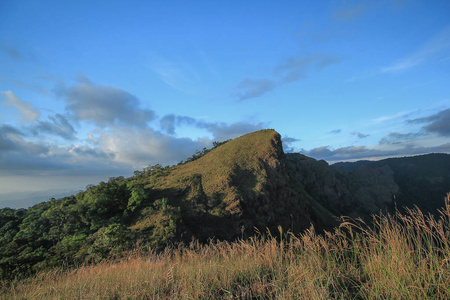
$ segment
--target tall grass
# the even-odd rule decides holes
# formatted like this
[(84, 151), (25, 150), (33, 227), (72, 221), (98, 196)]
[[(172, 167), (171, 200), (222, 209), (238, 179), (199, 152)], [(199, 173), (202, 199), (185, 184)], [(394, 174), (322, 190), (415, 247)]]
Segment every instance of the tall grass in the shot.
[(404, 214), (387, 215), (374, 217), (373, 224), (367, 225), (362, 222), (345, 219), (339, 228), (321, 235), (315, 233), (312, 227), (299, 235), (280, 231), (275, 238), (269, 233), (238, 242), (212, 242), (206, 245), (193, 242), (189, 245), (168, 249), (159, 255), (151, 254), (152, 261), (136, 252), (118, 263), (105, 262), (92, 266), (84, 266), (72, 271), (43, 273), (32, 279), (16, 283), (2, 283), (0, 298), (5, 299), (331, 299), (450, 299), (450, 193), (438, 218), (424, 214), (417, 208), (409, 210)]

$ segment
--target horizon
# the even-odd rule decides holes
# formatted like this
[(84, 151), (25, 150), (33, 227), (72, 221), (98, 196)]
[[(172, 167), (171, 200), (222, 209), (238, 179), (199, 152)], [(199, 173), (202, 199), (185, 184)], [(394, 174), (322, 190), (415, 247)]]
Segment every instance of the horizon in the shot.
[(275, 4), (260, 1), (236, 2), (157, 3), (108, 1), (91, 2), (17, 1), (6, 0), (0, 4), (0, 197), (5, 194), (60, 189), (77, 190), (111, 177), (132, 175), (134, 171), (156, 164), (173, 165), (217, 141), (222, 141), (265, 128), (273, 128), (281, 134), (285, 152), (297, 152), (330, 163), (420, 155), (431, 153), (450, 153), (450, 6), (449, 1), (329, 1), (317, 3), (284, 2)]

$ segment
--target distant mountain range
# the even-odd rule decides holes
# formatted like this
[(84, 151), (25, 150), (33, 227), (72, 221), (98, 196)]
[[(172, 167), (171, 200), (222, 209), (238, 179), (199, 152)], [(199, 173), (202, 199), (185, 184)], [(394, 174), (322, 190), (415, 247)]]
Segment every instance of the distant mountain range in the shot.
[(185, 162), (173, 167), (151, 166), (129, 178), (116, 177), (71, 196), (38, 204), (26, 210), (1, 209), (0, 212), (0, 270), (0, 278), (20, 274), (29, 274), (36, 270), (57, 266), (63, 261), (67, 265), (88, 261), (97, 261), (135, 247), (136, 243), (158, 249), (174, 242), (190, 242), (193, 238), (203, 242), (211, 238), (231, 240), (251, 235), (258, 231), (270, 230), (276, 233), (278, 225), (297, 233), (313, 224), (317, 230), (329, 230), (339, 224), (339, 216), (344, 215), (370, 220), (370, 215), (382, 212), (392, 212), (397, 207), (418, 205), (423, 211), (434, 213), (443, 206), (445, 196), (450, 190), (450, 154), (432, 154), (413, 157), (395, 158), (373, 162), (367, 161), (329, 165), (324, 161), (319, 161), (300, 154), (284, 154), (280, 135), (275, 130), (262, 130), (222, 143), (215, 143), (212, 149), (196, 153)]

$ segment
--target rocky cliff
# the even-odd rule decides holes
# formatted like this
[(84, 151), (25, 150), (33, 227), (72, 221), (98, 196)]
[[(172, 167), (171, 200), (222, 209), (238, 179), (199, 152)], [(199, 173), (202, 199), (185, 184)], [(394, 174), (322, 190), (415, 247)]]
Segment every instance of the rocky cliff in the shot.
[(289, 162), (283, 151), (280, 135), (275, 130), (263, 130), (249, 134), (228, 142), (213, 150), (197, 160), (174, 167), (165, 175), (155, 180), (151, 180), (146, 184), (146, 188), (160, 191), (162, 197), (166, 197), (170, 203), (181, 206), (183, 213), (183, 229), (185, 237), (194, 236), (202, 240), (211, 237), (230, 239), (242, 235), (243, 231), (250, 235), (255, 227), (263, 231), (267, 228), (275, 228), (280, 225), (288, 229), (297, 231), (309, 227), (312, 222), (321, 227), (329, 227), (335, 219), (334, 215), (313, 198), (299, 185), (294, 184), (288, 166)]

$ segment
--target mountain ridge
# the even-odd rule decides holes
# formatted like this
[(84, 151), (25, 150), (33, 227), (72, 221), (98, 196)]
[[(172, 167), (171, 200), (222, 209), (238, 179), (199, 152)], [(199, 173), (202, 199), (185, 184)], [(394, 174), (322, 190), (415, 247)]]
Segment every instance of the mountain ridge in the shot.
[[(296, 190), (291, 184), (287, 170), (285, 156), (282, 148), (281, 137), (275, 130), (263, 130), (248, 134), (226, 143), (208, 153), (194, 161), (174, 167), (167, 174), (147, 183), (145, 187), (149, 189), (162, 191), (166, 189), (179, 191), (177, 195), (162, 192), (162, 196), (167, 198), (169, 203), (180, 205), (185, 213), (185, 230), (190, 233), (195, 232), (195, 237), (204, 240), (212, 236), (222, 239), (231, 239), (242, 235), (243, 227), (250, 235), (255, 226), (263, 231), (266, 227), (275, 228), (280, 224), (292, 230), (306, 228), (314, 219), (324, 227), (327, 223), (318, 216), (318, 210), (328, 218), (333, 216), (317, 203), (315, 207), (310, 207), (309, 202), (313, 201), (301, 188)], [(207, 220), (219, 216), (223, 217), (224, 222), (218, 223), (219, 227), (214, 229)], [(203, 223), (207, 224), (207, 234), (199, 234), (204, 227)], [(303, 217), (294, 220), (295, 213)], [(228, 226), (225, 234), (222, 229), (224, 225)], [(299, 193), (305, 195), (300, 198)]]
[(443, 206), (445, 194), (450, 190), (450, 155), (446, 154), (362, 163), (345, 169), (340, 165), (330, 166), (324, 161), (319, 161), (301, 154), (284, 153), (280, 136), (275, 130), (267, 129), (248, 134), (224, 143), (217, 143), (212, 149), (193, 156), (189, 161), (172, 167), (150, 166), (128, 178), (113, 177), (106, 182), (88, 186), (85, 190), (74, 195), (37, 204), (27, 209), (14, 210), (6, 208), (0, 210), (0, 278), (20, 277), (63, 264), (71, 266), (86, 262), (98, 262), (108, 257), (119, 256), (135, 247), (159, 251), (174, 243), (187, 243), (194, 239), (204, 243), (212, 239), (229, 240), (251, 236), (256, 232), (263, 232), (268, 229), (275, 233), (278, 227), (297, 233), (314, 225), (317, 231), (334, 229), (341, 215), (370, 220), (370, 215), (385, 211), (392, 211), (398, 203), (426, 207), (428, 212)]

